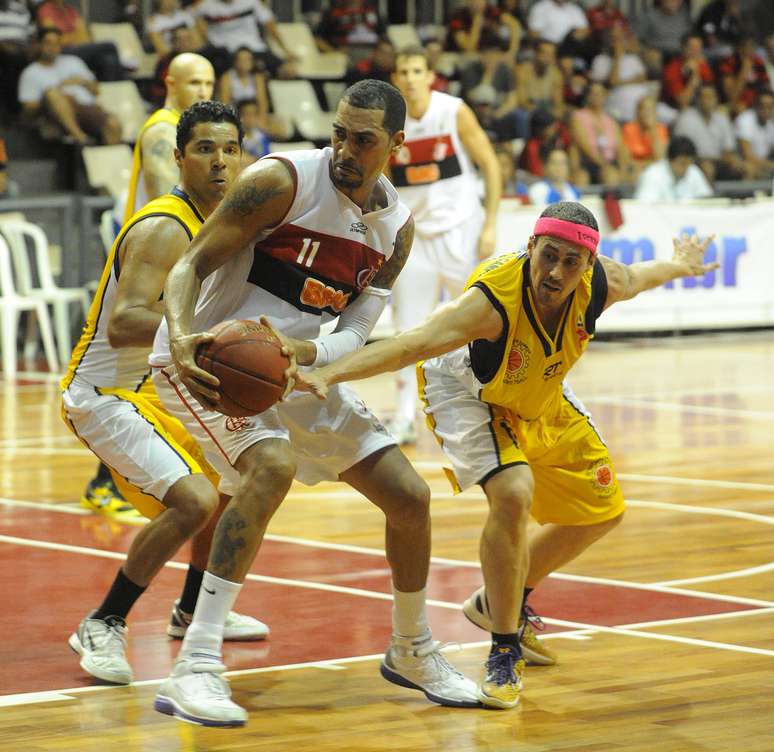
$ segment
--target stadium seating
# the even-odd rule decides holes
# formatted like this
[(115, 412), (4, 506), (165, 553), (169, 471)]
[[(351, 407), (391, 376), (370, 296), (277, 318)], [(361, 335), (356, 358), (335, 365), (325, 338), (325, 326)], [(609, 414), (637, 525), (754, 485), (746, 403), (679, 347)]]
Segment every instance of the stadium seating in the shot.
[(286, 118), (294, 124), (303, 139), (314, 141), (320, 141), (329, 140), (334, 118), (334, 113), (321, 110), (314, 89), (309, 81), (301, 80), (269, 80), (268, 86), (273, 108), (275, 113)]
[[(300, 77), (308, 79), (340, 79), (345, 75), (348, 64), (348, 58), (345, 53), (335, 52), (320, 53), (310, 29), (306, 23), (278, 23), (277, 28), (280, 36), (287, 49), (292, 51), (300, 60), (298, 65)], [(284, 57), (284, 53), (275, 46), (273, 50), (280, 57)]]
[(141, 97), (136, 84), (132, 81), (100, 82), (97, 98), (99, 105), (118, 118), (122, 126), (122, 140), (127, 143), (134, 143), (137, 135), (148, 116), (148, 107)]

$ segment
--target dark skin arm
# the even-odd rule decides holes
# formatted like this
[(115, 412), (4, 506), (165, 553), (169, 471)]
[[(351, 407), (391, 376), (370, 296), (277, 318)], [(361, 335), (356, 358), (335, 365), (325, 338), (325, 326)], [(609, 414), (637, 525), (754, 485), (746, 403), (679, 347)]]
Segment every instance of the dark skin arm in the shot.
[(112, 347), (146, 346), (150, 347), (163, 316), (163, 304), (160, 298), (169, 271), (190, 244), (189, 236), (180, 223), (168, 217), (152, 217), (137, 223), (129, 231), (121, 244), (119, 262), (120, 270), (114, 306), (108, 325), (108, 339)]

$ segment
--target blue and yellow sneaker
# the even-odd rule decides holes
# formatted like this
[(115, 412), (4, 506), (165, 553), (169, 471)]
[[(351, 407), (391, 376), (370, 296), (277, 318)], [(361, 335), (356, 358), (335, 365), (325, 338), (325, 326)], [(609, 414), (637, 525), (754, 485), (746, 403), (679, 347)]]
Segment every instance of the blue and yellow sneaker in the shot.
[(479, 699), (482, 704), (490, 708), (505, 709), (515, 707), (519, 702), (523, 685), (522, 677), (525, 663), (521, 654), (516, 648), (506, 645), (493, 646), (486, 663), (486, 677), (479, 687)]
[(81, 506), (93, 512), (117, 519), (136, 519), (142, 516), (131, 504), (124, 499), (111, 477), (104, 479), (97, 476), (89, 482), (80, 501)]

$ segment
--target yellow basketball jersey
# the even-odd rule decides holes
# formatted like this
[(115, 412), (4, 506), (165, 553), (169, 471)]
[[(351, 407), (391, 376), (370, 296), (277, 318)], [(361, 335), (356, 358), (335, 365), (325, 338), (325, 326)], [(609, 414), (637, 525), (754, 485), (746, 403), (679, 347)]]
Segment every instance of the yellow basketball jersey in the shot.
[(120, 247), (126, 235), (133, 226), (146, 218), (164, 216), (172, 218), (180, 223), (191, 239), (199, 231), (204, 219), (189, 198), (182, 190), (175, 188), (172, 192), (153, 200), (133, 215), (122, 228), (112, 247), (106, 263), (80, 339), (73, 352), (67, 372), (60, 385), (63, 390), (67, 388), (75, 377), (97, 387), (139, 390), (149, 373), (148, 357), (151, 347), (135, 347), (113, 348), (107, 338), (108, 323), (113, 309), (120, 270)]
[(553, 338), (548, 335), (538, 318), (529, 282), (529, 257), (525, 254), (506, 254), (482, 263), (469, 279), (466, 288), (476, 287), (482, 290), (503, 319), (504, 329), (502, 336), (495, 342), (477, 340), (469, 344), (470, 367), (481, 386), (479, 397), (485, 402), (507, 408), (522, 419), (532, 420), (550, 413), (561, 401), (563, 379), (584, 351), (594, 333), (596, 320), (603, 310), (607, 294), (606, 276), (599, 260), (584, 274), (579, 285), (566, 302), (561, 322)]
[(143, 171), (141, 145), (142, 138), (148, 128), (160, 122), (168, 123), (176, 127), (180, 118), (180, 112), (167, 108), (161, 108), (150, 115), (143, 125), (139, 133), (134, 147), (132, 168), (128, 188), (127, 201), (123, 219), (123, 223), (127, 223), (134, 213), (148, 202), (143, 179)]

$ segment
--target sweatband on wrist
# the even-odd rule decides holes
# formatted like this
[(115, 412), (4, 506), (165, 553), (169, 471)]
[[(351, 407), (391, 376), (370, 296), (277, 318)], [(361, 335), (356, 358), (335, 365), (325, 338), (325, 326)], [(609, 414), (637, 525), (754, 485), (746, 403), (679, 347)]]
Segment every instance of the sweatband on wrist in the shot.
[(580, 245), (591, 251), (592, 255), (596, 254), (600, 237), (599, 232), (588, 226), (557, 218), (541, 217), (537, 220), (533, 233), (534, 236), (548, 235)]
[(316, 347), (316, 356), (312, 366), (320, 367), (337, 360), (347, 354), (363, 347), (385, 308), (390, 296), (390, 290), (382, 289), (369, 286), (363, 289), (358, 298), (343, 311), (333, 332), (329, 334), (320, 336), (312, 341)]

